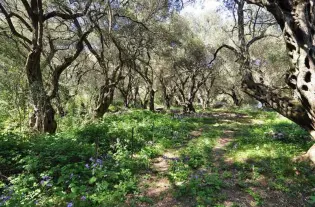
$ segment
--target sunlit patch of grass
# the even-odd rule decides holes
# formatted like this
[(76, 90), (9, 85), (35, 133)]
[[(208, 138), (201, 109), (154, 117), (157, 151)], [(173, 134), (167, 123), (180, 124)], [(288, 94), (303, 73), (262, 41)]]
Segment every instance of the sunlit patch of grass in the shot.
[[(271, 189), (278, 190), (286, 193), (297, 194), (301, 191), (307, 193), (310, 189), (314, 187), (314, 177), (310, 176), (312, 172), (310, 168), (298, 163), (293, 163), (292, 158), (307, 150), (312, 143), (309, 141), (307, 132), (306, 132), (288, 120), (272, 112), (253, 112), (250, 113), (253, 118), (250, 125), (239, 126), (235, 136), (235, 142), (228, 146), (229, 151), (226, 155), (226, 158), (234, 161), (234, 167), (242, 171), (245, 177), (240, 180), (241, 184), (245, 179), (249, 179), (247, 183), (243, 183), (245, 187), (249, 185), (255, 184), (259, 178), (263, 177), (267, 180), (265, 184)], [(261, 203), (261, 199), (257, 198), (256, 202)], [(306, 175), (300, 176), (301, 171)]]

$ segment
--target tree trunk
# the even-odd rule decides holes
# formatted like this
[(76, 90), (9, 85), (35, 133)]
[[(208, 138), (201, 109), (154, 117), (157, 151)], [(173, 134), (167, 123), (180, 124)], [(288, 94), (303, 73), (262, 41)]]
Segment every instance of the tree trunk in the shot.
[(150, 111), (154, 112), (155, 108), (154, 104), (155, 98), (155, 93), (154, 89), (151, 89), (150, 92), (149, 97), (150, 95), (149, 102), (149, 107)]
[[(314, 45), (315, 39), (314, 33), (315, 29), (315, 8), (314, 1), (300, 1), (286, 0), (282, 1), (278, 0), (274, 1), (269, 0), (265, 1), (259, 0), (247, 0), (248, 3), (251, 3), (266, 7), (268, 11), (272, 13), (283, 31), (284, 40), (285, 40), (292, 66), (287, 75), (286, 82), (299, 97), (299, 103), (294, 103), (282, 100), (284, 99), (277, 100), (277, 94), (271, 94), (267, 99), (267, 103), (277, 107), (281, 106), (288, 110), (281, 109), (282, 114), (310, 132), (310, 134), (315, 138), (315, 92), (315, 49)], [(255, 87), (264, 91), (269, 90), (265, 87), (252, 83), (253, 85), (247, 88), (251, 88)]]
[(142, 102), (138, 100), (138, 97), (140, 97), (139, 92), (139, 86), (136, 86), (134, 90), (133, 105), (133, 107), (138, 108), (139, 106), (139, 102)]
[(124, 99), (124, 106), (127, 108), (129, 108), (129, 100), (128, 95), (123, 97)]
[(232, 96), (233, 102), (235, 105), (236, 106), (238, 107), (241, 106), (241, 101), (238, 97), (235, 91), (233, 89), (231, 96), (232, 94), (231, 98)]
[(42, 74), (40, 68), (40, 59), (41, 53), (40, 49), (35, 48), (29, 53), (26, 65), (26, 69), (27, 77), (30, 89), (31, 101), (32, 99), (34, 109), (34, 113), (31, 118), (30, 122), (30, 127), (32, 127), (34, 131), (42, 132), (55, 133), (57, 126), (54, 115), (56, 114), (51, 104), (51, 100), (48, 97), (45, 90), (42, 78)]
[(165, 95), (164, 100), (164, 104), (167, 109), (170, 109), (171, 107), (171, 97), (169, 95)]
[(183, 109), (184, 113), (195, 113), (196, 112), (195, 109), (193, 105), (193, 101), (187, 101), (189, 102), (185, 103)]
[(55, 104), (57, 109), (57, 113), (62, 117), (66, 116), (65, 115), (65, 112), (63, 107), (61, 101), (59, 94), (56, 94), (55, 101), (56, 99), (56, 104)]
[(112, 103), (114, 94), (114, 88), (110, 87), (109, 89), (107, 86), (102, 86), (96, 102), (96, 106), (97, 106), (94, 111), (94, 117), (97, 118), (102, 118), (106, 112), (108, 112), (109, 107)]

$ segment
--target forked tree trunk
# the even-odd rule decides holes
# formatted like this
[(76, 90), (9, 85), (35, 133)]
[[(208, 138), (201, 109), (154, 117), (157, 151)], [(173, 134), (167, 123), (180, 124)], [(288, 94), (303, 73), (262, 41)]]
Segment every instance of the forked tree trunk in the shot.
[(183, 108), (183, 112), (186, 113), (195, 113), (196, 111), (194, 107), (193, 102), (194, 101), (190, 100), (184, 104)]

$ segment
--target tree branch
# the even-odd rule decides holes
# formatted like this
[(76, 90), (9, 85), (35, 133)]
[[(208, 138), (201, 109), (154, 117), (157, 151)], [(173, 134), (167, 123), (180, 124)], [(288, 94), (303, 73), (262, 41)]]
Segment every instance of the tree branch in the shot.
[(29, 44), (33, 43), (28, 38), (17, 32), (13, 24), (9, 14), (6, 10), (2, 4), (1, 2), (0, 4), (0, 9), (1, 13), (3, 13), (5, 17), (9, 27), (13, 35), (14, 35), (23, 40)]
[(215, 51), (215, 52), (213, 56), (214, 56), (212, 60), (210, 61), (208, 65), (211, 65), (216, 59), (218, 54), (221, 49), (226, 48), (230, 50), (236, 54), (236, 56), (239, 56), (239, 51), (233, 47), (225, 44), (221, 46)]

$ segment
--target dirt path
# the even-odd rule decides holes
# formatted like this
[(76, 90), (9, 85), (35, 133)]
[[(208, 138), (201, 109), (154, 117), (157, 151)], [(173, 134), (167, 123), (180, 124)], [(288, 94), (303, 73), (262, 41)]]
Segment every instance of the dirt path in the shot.
[(141, 193), (141, 197), (146, 198), (142, 201), (145, 201), (140, 203), (136, 206), (143, 207), (153, 206), (158, 207), (169, 207), (177, 205), (177, 202), (172, 194), (172, 186), (167, 176), (169, 169), (169, 160), (178, 159), (175, 153), (169, 152), (165, 152), (163, 155), (152, 160), (151, 168), (152, 172), (148, 176), (141, 179), (139, 186)]
[[(228, 188), (224, 188), (221, 193), (225, 196), (224, 207), (231, 207), (236, 205), (243, 207), (252, 206), (256, 206), (256, 202), (255, 202), (254, 198), (244, 191), (238, 184), (236, 174), (237, 171), (232, 168), (233, 162), (230, 158), (226, 156), (227, 147), (233, 143), (235, 134), (235, 130), (225, 130), (222, 136), (218, 139), (217, 143), (213, 149), (213, 156), (214, 166), (218, 169), (220, 173), (227, 172), (232, 172), (232, 176), (229, 178), (225, 178), (224, 182), (228, 185)], [(237, 147), (237, 144), (235, 142), (234, 147)]]
[[(215, 117), (216, 121), (212, 125), (205, 122), (204, 127), (198, 128), (188, 133), (187, 135), (191, 141), (200, 137), (211, 130), (217, 123), (223, 123), (220, 129), (222, 133), (220, 137), (216, 139), (216, 143), (212, 147), (209, 163), (212, 167), (204, 169), (196, 169), (192, 173), (197, 175), (201, 170), (210, 175), (215, 172), (218, 172), (219, 178), (223, 181), (224, 185), (220, 190), (219, 194), (222, 198), (220, 202), (222, 206), (229, 207), (235, 206), (244, 207), (266, 206), (293, 207), (294, 205), (288, 204), (288, 197), (279, 191), (271, 190), (268, 186), (273, 181), (266, 177), (260, 177), (259, 179), (253, 178), (251, 171), (242, 172), (245, 170), (240, 169), (235, 166), (235, 160), (229, 156), (230, 151), (238, 148), (237, 136), (240, 131), (239, 125), (251, 127), (251, 117), (242, 114), (226, 113), (220, 113), (216, 114), (206, 114), (207, 116)], [(173, 149), (168, 149), (160, 156), (151, 160), (150, 171), (141, 178), (139, 185), (140, 190), (136, 204), (127, 206), (152, 207), (192, 207), (197, 205), (188, 197), (181, 197), (177, 199), (174, 194), (177, 184), (171, 182), (169, 177), (171, 162), (179, 160), (179, 151), (182, 150), (175, 146)], [(189, 140), (183, 140), (181, 148), (186, 148)], [(235, 123), (240, 124), (232, 126), (231, 123)]]

